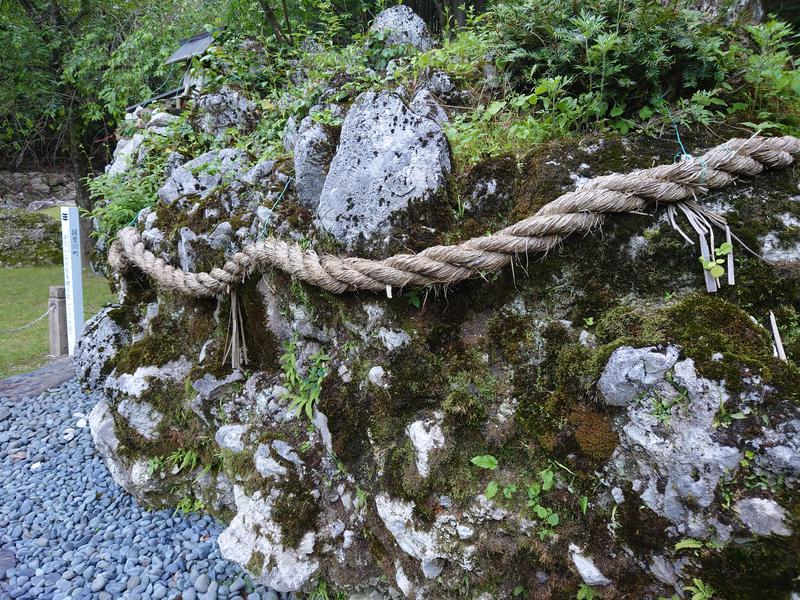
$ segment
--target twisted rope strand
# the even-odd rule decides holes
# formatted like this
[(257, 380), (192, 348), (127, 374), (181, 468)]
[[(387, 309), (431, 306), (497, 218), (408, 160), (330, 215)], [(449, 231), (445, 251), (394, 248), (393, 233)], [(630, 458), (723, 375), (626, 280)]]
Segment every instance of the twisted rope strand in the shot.
[(277, 268), (302, 281), (334, 293), (362, 290), (382, 292), (391, 287), (417, 287), (435, 284), (450, 284), (507, 266), (515, 256), (532, 252), (547, 252), (573, 233), (586, 233), (600, 226), (608, 213), (637, 212), (656, 202), (678, 203), (730, 184), (738, 177), (757, 175), (765, 169), (786, 167), (800, 158), (800, 140), (790, 136), (769, 138), (756, 137), (734, 139), (711, 149), (701, 157), (623, 174), (614, 174), (598, 177), (546, 204), (535, 214), (491, 235), (470, 239), (456, 245), (430, 247), (417, 254), (400, 254), (381, 260), (325, 255), (270, 237), (247, 246), (235, 254), (221, 267), (206, 273), (186, 272), (170, 265), (147, 250), (138, 232), (132, 226), (121, 230), (109, 253), (109, 262), (116, 271), (134, 265), (164, 288), (196, 297), (222, 295), (257, 269)]

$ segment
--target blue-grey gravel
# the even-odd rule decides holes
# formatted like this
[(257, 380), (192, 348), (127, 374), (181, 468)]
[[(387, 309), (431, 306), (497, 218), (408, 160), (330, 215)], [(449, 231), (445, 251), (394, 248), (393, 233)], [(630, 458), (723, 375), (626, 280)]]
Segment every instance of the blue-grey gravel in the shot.
[(186, 516), (167, 510), (151, 512), (140, 506), (113, 481), (100, 457), (96, 454), (85, 418), (100, 397), (97, 393), (85, 394), (74, 380), (32, 399), (16, 402), (0, 397), (0, 471), (3, 483), (0, 493), (0, 599), (44, 600), (91, 599), (157, 599), (239, 597), (244, 599), (291, 598), (255, 584), (240, 567), (221, 558), (215, 539), (223, 527), (208, 515), (193, 514)]

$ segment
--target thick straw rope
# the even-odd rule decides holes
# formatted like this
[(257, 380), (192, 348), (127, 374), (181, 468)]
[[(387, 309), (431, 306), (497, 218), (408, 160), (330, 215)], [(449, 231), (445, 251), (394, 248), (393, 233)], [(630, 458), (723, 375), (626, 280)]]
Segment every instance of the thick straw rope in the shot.
[(638, 212), (654, 202), (677, 203), (729, 184), (738, 176), (753, 176), (768, 168), (787, 167), (800, 157), (800, 140), (791, 136), (770, 138), (733, 139), (710, 150), (701, 157), (685, 157), (679, 162), (624, 174), (614, 174), (596, 178), (542, 207), (536, 214), (490, 235), (471, 239), (456, 245), (430, 247), (417, 254), (400, 254), (381, 260), (324, 255), (272, 237), (253, 243), (234, 255), (222, 267), (199, 273), (186, 272), (169, 265), (146, 249), (138, 232), (132, 226), (121, 230), (109, 253), (109, 264), (120, 271), (133, 264), (164, 288), (196, 297), (221, 295), (257, 269), (277, 268), (300, 280), (335, 293), (362, 290), (391, 293), (391, 287), (416, 287), (437, 284), (449, 284), (505, 267), (518, 255), (533, 252), (547, 252), (571, 233), (585, 233), (599, 226), (607, 213)]

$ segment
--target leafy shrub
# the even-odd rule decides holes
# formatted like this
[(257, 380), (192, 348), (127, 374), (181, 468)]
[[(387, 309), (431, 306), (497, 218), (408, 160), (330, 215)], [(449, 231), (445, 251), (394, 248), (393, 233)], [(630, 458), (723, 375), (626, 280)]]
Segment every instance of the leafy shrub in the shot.
[(637, 109), (657, 98), (673, 98), (718, 85), (725, 76), (720, 54), (724, 41), (715, 28), (703, 21), (701, 13), (679, 7), (674, 3), (665, 4), (643, 0), (591, 0), (583, 3), (577, 16), (572, 3), (561, 0), (526, 0), (522, 2), (503, 3), (496, 6), (489, 21), (499, 64), (508, 70), (518, 88), (525, 89), (542, 78), (562, 77), (568, 83), (567, 89), (572, 95), (592, 94), (591, 109), (599, 119), (616, 106)]

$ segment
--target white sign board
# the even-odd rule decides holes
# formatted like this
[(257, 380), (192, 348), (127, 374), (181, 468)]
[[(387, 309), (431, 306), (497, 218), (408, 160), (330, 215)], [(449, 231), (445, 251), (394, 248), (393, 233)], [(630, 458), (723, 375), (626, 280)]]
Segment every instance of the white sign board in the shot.
[(77, 337), (81, 332), (83, 325), (83, 300), (79, 212), (77, 207), (61, 207), (61, 214), (63, 258), (64, 266), (64, 274), (68, 343), (68, 353), (72, 355)]

